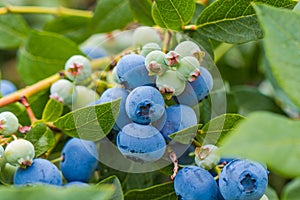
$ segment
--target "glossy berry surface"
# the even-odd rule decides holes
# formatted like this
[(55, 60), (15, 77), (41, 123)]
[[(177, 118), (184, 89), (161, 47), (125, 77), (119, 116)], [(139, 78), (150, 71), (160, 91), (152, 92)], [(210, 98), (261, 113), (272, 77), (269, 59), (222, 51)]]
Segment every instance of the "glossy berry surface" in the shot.
[(73, 83), (66, 79), (60, 79), (52, 84), (50, 88), (50, 97), (59, 101), (65, 104), (66, 105), (71, 105), (74, 100), (75, 102), (76, 98), (76, 93), (75, 86)]
[(49, 184), (61, 186), (62, 184), (62, 177), (59, 170), (58, 169), (54, 164), (47, 160), (46, 159), (36, 158), (35, 160), (34, 158), (32, 165), (26, 168), (21, 168), (19, 167), (16, 171), (14, 175), (14, 185), (25, 185), (44, 184)]
[(192, 107), (193, 106), (197, 104), (207, 96), (208, 96), (213, 87), (213, 79), (211, 74), (206, 68), (202, 67), (200, 67), (200, 76), (198, 76), (195, 80), (191, 82), (187, 82), (186, 86), (184, 90), (181, 94), (174, 97), (175, 101), (179, 103), (180, 104), (184, 104)]
[(120, 130), (126, 125), (132, 122), (132, 121), (128, 116), (125, 109), (125, 105), (127, 97), (129, 93), (129, 92), (123, 88), (115, 87), (114, 88), (110, 88), (103, 92), (100, 98), (92, 104), (98, 104), (108, 102), (110, 102), (119, 98), (121, 98), (120, 109), (118, 117), (115, 122), (115, 124), (113, 128), (116, 130)]
[(183, 129), (193, 126), (197, 124), (197, 118), (196, 114), (193, 109), (185, 105), (183, 105), (177, 104), (179, 105), (174, 105), (170, 106), (166, 109), (167, 117), (166, 121), (163, 128), (162, 128), (161, 132), (165, 138), (165, 139), (169, 141), (170, 140), (169, 135)]
[(11, 165), (24, 167), (29, 166), (32, 164), (32, 161), (35, 155), (35, 150), (33, 144), (27, 140), (23, 139), (19, 139), (13, 141), (6, 146), (4, 153), (6, 161), (11, 164)]
[(164, 105), (164, 101), (163, 97), (157, 89), (153, 87), (149, 86), (140, 86), (131, 91), (126, 100), (126, 102), (125, 106), (127, 114), (134, 122), (142, 124), (149, 124), (154, 121), (157, 120), (164, 114), (165, 110)]
[(145, 66), (145, 57), (137, 54), (129, 54), (124, 56), (119, 60), (119, 61), (116, 66), (116, 71), (119, 81), (126, 89), (130, 89), (131, 90), (139, 86), (150, 85), (154, 85), (155, 81), (155, 76), (149, 76), (147, 70)]
[(90, 61), (85, 57), (81, 55), (74, 55), (67, 60), (65, 64), (65, 72), (67, 77), (71, 80), (77, 83), (81, 83), (82, 82), (86, 79), (91, 76), (92, 72), (91, 65)]
[(19, 125), (19, 122), (17, 117), (12, 112), (6, 111), (0, 113), (0, 134), (7, 136), (14, 134), (18, 129)]
[(175, 177), (174, 182), (174, 187), (176, 194), (180, 200), (216, 200), (220, 199), (220, 195), (217, 183), (216, 182), (210, 173), (206, 170), (197, 166), (189, 166), (181, 169)]
[(125, 157), (134, 161), (143, 163), (144, 162), (152, 162), (160, 159), (164, 155), (166, 148), (166, 143), (162, 135), (157, 129), (150, 125), (143, 125), (135, 123), (130, 123), (123, 128), (117, 135), (117, 146), (120, 151)]
[(96, 169), (98, 164), (98, 152), (95, 143), (91, 141), (83, 140), (77, 138), (73, 138), (68, 140), (63, 149), (61, 153), (62, 159), (60, 163), (60, 168), (65, 179), (70, 182), (75, 181), (88, 182), (91, 177)]
[(0, 80), (0, 87), (1, 95), (4, 96), (5, 96), (12, 93), (16, 91), (17, 89), (15, 85), (15, 84), (10, 81), (6, 80)]
[(225, 199), (248, 200), (258, 200), (264, 195), (266, 188), (268, 184), (268, 173), (265, 167), (258, 163), (253, 161), (247, 160), (234, 160), (230, 162), (223, 168), (219, 178), (219, 184), (220, 190), (224, 198)]

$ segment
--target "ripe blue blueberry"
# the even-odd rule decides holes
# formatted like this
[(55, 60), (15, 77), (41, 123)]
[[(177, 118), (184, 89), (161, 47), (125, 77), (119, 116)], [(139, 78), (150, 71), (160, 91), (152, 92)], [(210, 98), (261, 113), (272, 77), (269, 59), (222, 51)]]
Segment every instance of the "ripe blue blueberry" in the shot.
[(50, 88), (50, 97), (59, 101), (69, 106), (72, 105), (72, 102), (75, 101), (76, 95), (75, 85), (71, 82), (68, 80), (64, 79), (60, 79), (52, 84)]
[(200, 76), (198, 76), (195, 80), (191, 82), (187, 82), (186, 86), (183, 92), (175, 97), (174, 96), (174, 100), (178, 103), (186, 105), (193, 107), (197, 104), (207, 96), (208, 96), (213, 87), (213, 79), (211, 74), (206, 68), (202, 67), (200, 67)]
[(193, 126), (197, 124), (197, 118), (196, 114), (193, 109), (188, 106), (179, 104), (177, 105), (173, 105), (166, 108), (167, 118), (163, 128), (162, 128), (161, 132), (166, 140), (168, 141), (170, 140), (169, 135), (176, 132), (189, 127)]
[(11, 142), (6, 146), (4, 153), (6, 161), (12, 165), (16, 166), (25, 167), (30, 166), (35, 155), (35, 150), (33, 144), (27, 140), (23, 139), (19, 139)]
[(116, 68), (116, 72), (120, 83), (125, 86), (125, 88), (132, 90), (133, 89), (139, 86), (148, 85), (154, 85), (155, 83), (155, 76), (149, 76), (145, 64), (145, 57), (141, 55), (133, 54), (129, 54), (124, 56), (118, 61), (118, 62), (115, 68)]
[(106, 57), (108, 55), (104, 48), (100, 47), (102, 46), (92, 45), (86, 45), (81, 47), (81, 51), (89, 58), (93, 60), (94, 59), (98, 59), (104, 57)]
[(28, 167), (24, 168), (19, 167), (16, 171), (14, 175), (14, 185), (25, 185), (44, 184), (49, 184), (61, 186), (62, 184), (62, 177), (59, 170), (58, 169), (54, 164), (47, 160), (46, 159), (36, 158), (35, 160), (34, 158), (32, 165)]
[(15, 85), (10, 81), (6, 80), (0, 80), (0, 87), (1, 95), (4, 96), (5, 96), (16, 91), (17, 89)]
[(68, 140), (63, 149), (61, 153), (62, 159), (60, 163), (60, 168), (65, 179), (70, 182), (75, 181), (88, 182), (91, 177), (96, 169), (98, 165), (98, 152), (95, 143), (91, 141), (83, 140), (77, 138), (73, 138)]
[(175, 177), (174, 182), (174, 187), (176, 194), (178, 197), (178, 199), (185, 200), (216, 200), (220, 199), (220, 194), (218, 186), (212, 175), (206, 170), (197, 166), (189, 166), (181, 169)]
[(132, 122), (132, 121), (128, 116), (125, 109), (125, 105), (127, 97), (129, 93), (128, 91), (123, 88), (115, 87), (114, 88), (110, 88), (103, 92), (99, 100), (96, 101), (92, 104), (98, 104), (108, 102), (110, 102), (119, 98), (123, 98), (121, 99), (119, 115), (115, 122), (115, 124), (113, 128), (116, 130), (120, 130), (126, 125)]
[(67, 60), (65, 64), (65, 73), (68, 78), (73, 81), (77, 83), (80, 83), (87, 79), (87, 78), (91, 76), (92, 72), (91, 65), (90, 61), (85, 57), (81, 55), (74, 55)]
[(154, 121), (157, 120), (164, 114), (165, 111), (164, 104), (165, 106), (163, 97), (157, 89), (153, 87), (149, 86), (141, 86), (134, 89), (134, 90), (130, 92), (126, 100), (125, 108), (128, 115), (134, 122), (142, 124), (149, 124)]
[(225, 199), (248, 200), (258, 200), (264, 195), (266, 188), (268, 184), (268, 173), (265, 167), (259, 163), (253, 161), (247, 160), (234, 160), (230, 162), (223, 168), (219, 178), (219, 185), (221, 193)]
[(126, 157), (134, 161), (143, 163), (144, 162), (152, 162), (160, 159), (164, 155), (166, 148), (166, 143), (162, 135), (157, 129), (150, 125), (143, 125), (135, 123), (131, 123), (123, 127), (122, 131), (119, 132), (117, 136), (117, 146), (121, 153)]
[(18, 130), (19, 124), (18, 118), (14, 115), (14, 113), (7, 111), (0, 113), (0, 134), (7, 136), (9, 136), (13, 134)]

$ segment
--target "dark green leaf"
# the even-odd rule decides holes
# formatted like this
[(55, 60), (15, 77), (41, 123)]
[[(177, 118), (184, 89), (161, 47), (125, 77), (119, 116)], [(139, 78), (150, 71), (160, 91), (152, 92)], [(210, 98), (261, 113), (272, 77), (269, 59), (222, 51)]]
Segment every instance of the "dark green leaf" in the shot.
[(298, 165), (300, 150), (300, 121), (294, 121), (283, 116), (272, 113), (264, 112), (256, 112), (249, 115), (247, 119), (242, 121), (231, 134), (222, 141), (221, 153), (225, 156), (241, 156), (260, 161), (266, 163), (270, 169), (282, 176), (287, 177), (293, 177), (300, 176), (300, 170)]
[(263, 29), (265, 34), (264, 43), (265, 48), (266, 52), (266, 56), (272, 70), (272, 73), (278, 84), (282, 89), (300, 109), (300, 93), (295, 91), (298, 91), (300, 79), (299, 75), (300, 71), (299, 56), (299, 46), (300, 40), (299, 36), (300, 28), (299, 24), (300, 18), (300, 12), (293, 12), (289, 10), (285, 9), (274, 8), (269, 6), (263, 5), (255, 5), (256, 10)]
[(112, 31), (116, 29), (120, 29), (124, 27), (130, 22), (133, 20), (133, 17), (130, 9), (128, 0), (100, 0), (102, 1), (97, 1), (95, 12), (90, 24), (90, 29), (95, 33), (99, 33), (108, 32)]
[(193, 138), (194, 138), (196, 134), (198, 129), (198, 125), (194, 125), (196, 126), (192, 126), (176, 132), (172, 134), (169, 135), (169, 137), (173, 140), (174, 140), (183, 144), (189, 144), (191, 143)]
[(47, 77), (63, 69), (65, 63), (67, 59), (73, 55), (78, 54), (82, 54), (78, 47), (75, 43), (68, 39), (58, 34), (48, 32), (38, 31), (32, 31), (26, 41), (24, 46), (19, 50), (18, 55), (18, 59), (17, 66), (22, 79), (27, 84), (31, 84), (37, 81)]
[(281, 198), (283, 200), (297, 200), (299, 199), (300, 189), (300, 178), (297, 178), (295, 179), (286, 185), (284, 189), (283, 190)]
[(107, 103), (101, 104), (94, 106), (89, 106), (70, 112), (63, 116), (59, 118), (54, 122), (54, 126), (60, 129), (66, 134), (70, 136), (93, 141), (99, 140), (105, 137), (109, 133), (112, 128), (119, 113), (120, 105), (120, 99)]
[(152, 26), (155, 24), (151, 14), (152, 4), (150, 0), (129, 0), (130, 7), (132, 11), (132, 13), (136, 20), (145, 25)]
[(155, 0), (152, 7), (152, 15), (154, 20), (156, 24), (163, 28), (166, 28), (176, 30), (181, 30), (183, 26), (190, 22), (193, 16), (195, 9), (195, 1), (193, 0), (184, 0), (186, 1), (178, 0)]
[(0, 15), (0, 48), (3, 49), (14, 49), (20, 46), (23, 42), (27, 36), (29, 32), (29, 28), (26, 22), (22, 16), (14, 14), (3, 14), (5, 15)]
[(177, 199), (174, 189), (173, 182), (168, 182), (163, 184), (155, 185), (154, 186), (144, 189), (136, 189), (128, 191), (125, 195), (125, 199), (128, 200), (136, 199), (159, 200), (173, 200)]
[(62, 115), (64, 106), (63, 105), (62, 103), (52, 98), (50, 98), (47, 103), (43, 111), (42, 118), (43, 121), (48, 122), (52, 122), (54, 121)]
[(55, 32), (61, 34), (77, 43), (81, 43), (82, 42), (89, 37), (89, 34), (87, 30), (87, 27), (91, 20), (90, 18), (75, 16), (61, 16), (51, 21), (50, 21), (45, 24), (44, 29), (46, 31)]
[(200, 14), (198, 19), (197, 24), (199, 28), (207, 37), (212, 38), (218, 41), (230, 43), (241, 43), (253, 40), (256, 40), (263, 37), (263, 33), (259, 26), (255, 12), (251, 5), (253, 1), (254, 2), (262, 2), (279, 7), (291, 7), (295, 4), (289, 0), (273, 1), (275, 0), (235, 0), (237, 1), (229, 0), (218, 0), (213, 3), (209, 6)]
[(109, 199), (114, 200), (123, 200), (124, 198), (122, 188), (122, 186), (117, 176), (113, 175), (114, 176), (111, 176), (103, 180), (96, 185), (107, 184), (111, 184), (115, 187), (115, 191), (111, 198)]
[(56, 187), (51, 185), (47, 185), (43, 186), (39, 184), (38, 186), (28, 187), (3, 187), (5, 186), (0, 187), (0, 195), (2, 200), (22, 199), (25, 200), (39, 199), (48, 200), (57, 200), (82, 199), (105, 200), (109, 200), (112, 195), (114, 191), (113, 186), (109, 185), (104, 185), (100, 187), (71, 187), (67, 188), (61, 187)]
[(30, 131), (26, 133), (25, 139), (29, 141), (34, 145), (35, 149), (35, 156), (38, 157), (44, 153), (49, 149), (55, 144), (55, 139), (54, 134), (50, 128), (46, 126), (47, 125), (42, 122), (37, 122), (39, 123), (34, 124)]
[(231, 90), (231, 94), (234, 95), (236, 103), (238, 106), (238, 111), (240, 114), (245, 116), (254, 111), (264, 110), (265, 111), (269, 111), (271, 112), (283, 114), (282, 110), (278, 106), (273, 99), (269, 97), (262, 94), (257, 88), (248, 86), (236, 86), (238, 87), (233, 87)]
[(17, 116), (21, 114), (21, 113), (25, 111), (25, 106), (22, 106), (24, 105), (18, 102), (15, 103), (11, 104), (10, 104), (4, 107), (1, 107), (0, 109), (0, 113), (5, 111), (9, 111), (13, 113)]
[(224, 114), (212, 119), (201, 128), (201, 132), (200, 133), (196, 135), (197, 140), (202, 144), (218, 144), (228, 132), (232, 131), (235, 127), (244, 117), (238, 114)]

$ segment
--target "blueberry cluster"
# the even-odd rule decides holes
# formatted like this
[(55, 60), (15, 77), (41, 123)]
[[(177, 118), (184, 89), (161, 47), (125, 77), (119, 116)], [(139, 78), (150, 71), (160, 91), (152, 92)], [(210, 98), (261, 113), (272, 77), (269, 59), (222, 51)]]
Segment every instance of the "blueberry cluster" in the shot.
[(203, 145), (205, 146), (195, 148), (195, 161), (196, 165), (192, 165), (186, 166), (179, 170), (174, 180), (174, 188), (179, 200), (180, 199), (187, 199), (192, 200), (203, 199), (212, 200), (210, 199), (223, 200), (259, 200), (263, 197), (268, 184), (268, 171), (262, 164), (248, 159), (221, 159), (218, 155), (218, 148), (213, 145)]

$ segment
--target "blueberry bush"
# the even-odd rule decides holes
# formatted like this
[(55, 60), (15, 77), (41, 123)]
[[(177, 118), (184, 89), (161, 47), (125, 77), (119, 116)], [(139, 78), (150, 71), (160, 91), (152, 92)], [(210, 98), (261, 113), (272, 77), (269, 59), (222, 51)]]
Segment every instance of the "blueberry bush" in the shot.
[(300, 3), (296, 0), (137, 0), (19, 1), (1, 0), (0, 5), (0, 65), (1, 69), (0, 96), (0, 199), (111, 199), (115, 200), (154, 199), (263, 200), (295, 200), (300, 198), (300, 172), (299, 168), (300, 142), (300, 75), (300, 38)]

